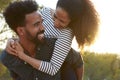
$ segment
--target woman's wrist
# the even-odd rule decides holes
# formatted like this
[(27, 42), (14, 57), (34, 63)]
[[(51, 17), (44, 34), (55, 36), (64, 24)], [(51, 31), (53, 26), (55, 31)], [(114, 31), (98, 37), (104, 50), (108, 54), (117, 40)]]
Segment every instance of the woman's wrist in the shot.
[(23, 52), (18, 52), (18, 57), (23, 60), (25, 58), (26, 54)]

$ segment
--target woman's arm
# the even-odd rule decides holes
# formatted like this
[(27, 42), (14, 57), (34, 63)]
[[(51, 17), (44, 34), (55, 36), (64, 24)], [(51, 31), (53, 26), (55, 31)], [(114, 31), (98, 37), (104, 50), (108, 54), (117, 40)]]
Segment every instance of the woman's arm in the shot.
[[(14, 52), (12, 52), (13, 50), (11, 51), (12, 53), (10, 53), (18, 56), (21, 57), (19, 58), (25, 61), (31, 65), (35, 68), (40, 70), (41, 71), (53, 76), (54, 75), (58, 72), (62, 65), (65, 60), (66, 57), (70, 50), (72, 41), (72, 31), (68, 29), (63, 29), (63, 30), (62, 34), (58, 38), (55, 44), (54, 50), (52, 56), (50, 60), (50, 62), (48, 62), (40, 60), (35, 59), (25, 54), (24, 53), (23, 49), (20, 49), (19, 51), (20, 45), (18, 46), (18, 50), (15, 51), (14, 49)], [(17, 47), (18, 43), (17, 42), (16, 48), (17, 50)], [(8, 49), (7, 49), (8, 53), (10, 50)], [(15, 53), (19, 53), (20, 54), (15, 54)]]
[[(15, 52), (13, 52), (11, 51), (12, 53), (9, 53), (9, 54), (12, 54), (13, 55), (14, 54), (15, 55), (17, 55), (21, 59), (33, 66), (34, 68), (38, 69), (41, 61), (36, 59), (35, 59), (27, 55), (24, 53), (24, 50), (18, 41), (13, 42), (16, 44), (14, 49)], [(10, 51), (9, 48), (7, 50), (9, 50), (8, 53)], [(10, 44), (9, 44), (10, 45)], [(16, 53), (15, 53), (16, 52)]]
[(17, 50), (19, 54), (18, 55), (21, 59), (25, 61), (31, 65), (35, 68), (40, 70), (41, 71), (53, 76), (54, 75), (58, 72), (62, 65), (65, 60), (65, 59), (69, 52), (71, 48), (72, 38), (72, 33), (70, 29), (64, 29), (61, 36), (58, 38), (55, 44), (54, 50), (52, 56), (50, 60), (50, 62), (42, 61), (43, 60), (38, 60), (28, 56), (22, 52), (20, 50), (20, 52)]
[(59, 38), (57, 40), (55, 44), (55, 45), (52, 57), (50, 61), (51, 62), (41, 61), (41, 63), (39, 69), (41, 71), (47, 73), (51, 75), (54, 75), (58, 72), (62, 65), (65, 60), (65, 59), (69, 52), (71, 48), (72, 38), (73, 38), (72, 33), (73, 32), (69, 29), (63, 29), (63, 31)]

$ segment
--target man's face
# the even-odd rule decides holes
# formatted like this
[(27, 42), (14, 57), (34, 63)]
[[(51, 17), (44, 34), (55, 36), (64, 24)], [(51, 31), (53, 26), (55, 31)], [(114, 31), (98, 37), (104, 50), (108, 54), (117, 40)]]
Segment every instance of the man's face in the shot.
[(24, 28), (25, 35), (26, 39), (34, 43), (38, 42), (38, 34), (43, 34), (44, 32), (44, 28), (42, 24), (43, 20), (41, 17), (41, 16), (37, 11), (30, 14), (27, 14), (26, 17), (26, 24)]

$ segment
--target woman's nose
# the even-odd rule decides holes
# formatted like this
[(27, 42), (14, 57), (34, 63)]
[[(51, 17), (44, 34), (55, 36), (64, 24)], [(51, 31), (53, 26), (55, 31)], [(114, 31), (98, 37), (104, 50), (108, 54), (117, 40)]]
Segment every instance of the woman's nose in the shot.
[(56, 19), (54, 22), (54, 26), (57, 27), (61, 26), (59, 25), (59, 21)]

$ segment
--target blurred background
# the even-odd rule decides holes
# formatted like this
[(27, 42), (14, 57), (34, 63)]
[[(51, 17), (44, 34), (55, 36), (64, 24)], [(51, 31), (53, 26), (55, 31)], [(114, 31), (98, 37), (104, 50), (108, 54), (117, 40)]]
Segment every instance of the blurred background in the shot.
[[(119, 10), (120, 5), (118, 4), (120, 4), (119, 0), (91, 0), (95, 6), (95, 7), (99, 14), (100, 18), (99, 33), (96, 39), (95, 43), (88, 47), (87, 45), (83, 53), (80, 54), (84, 57), (83, 58), (85, 67), (84, 76), (84, 80), (120, 80), (120, 43), (120, 37), (118, 36), (120, 33), (120, 28), (119, 30), (120, 24), (120, 8)], [(14, 32), (9, 29), (7, 24), (6, 24), (2, 15), (2, 13), (5, 7), (11, 2), (17, 0), (0, 0), (0, 37), (0, 52), (5, 48), (6, 42), (8, 38), (14, 37), (16, 36)], [(54, 9), (56, 9), (55, 8), (57, 1), (58, 0), (36, 0), (40, 6), (50, 7)], [(0, 80), (9, 80), (11, 79), (9, 73), (9, 72), (0, 62)], [(77, 44), (74, 38), (73, 42), (72, 47), (77, 50), (80, 50), (77, 48)]]

